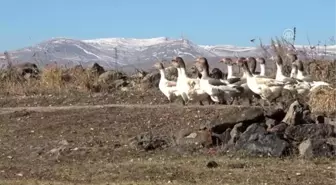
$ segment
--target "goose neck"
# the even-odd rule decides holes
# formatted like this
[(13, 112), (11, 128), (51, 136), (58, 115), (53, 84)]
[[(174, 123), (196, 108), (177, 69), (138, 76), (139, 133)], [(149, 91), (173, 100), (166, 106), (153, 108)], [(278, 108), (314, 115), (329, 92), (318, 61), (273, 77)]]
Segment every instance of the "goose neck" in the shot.
[(291, 71), (290, 77), (293, 78), (297, 77), (296, 76), (296, 72), (297, 73), (295, 68), (292, 68)]
[(299, 77), (303, 77), (304, 75), (303, 76), (303, 71), (299, 70), (297, 72), (297, 76)]
[(165, 73), (164, 69), (160, 69), (159, 72), (160, 70), (161, 79), (165, 78)]
[(231, 78), (233, 75), (233, 66), (232, 65), (228, 65), (227, 67), (228, 71), (228, 76), (226, 77)]
[(265, 76), (265, 64), (260, 64), (260, 76)]
[(209, 73), (205, 70), (204, 69), (201, 73), (201, 78), (204, 78), (209, 77)]
[(187, 76), (186, 73), (185, 67), (184, 69), (183, 67), (178, 69), (180, 69), (180, 75), (184, 77)]
[(282, 74), (282, 65), (276, 64), (277, 68), (276, 76), (281, 76)]
[(244, 77), (245, 76), (247, 78), (252, 78), (253, 76), (253, 75), (249, 68), (248, 67), (247, 63), (243, 64)]

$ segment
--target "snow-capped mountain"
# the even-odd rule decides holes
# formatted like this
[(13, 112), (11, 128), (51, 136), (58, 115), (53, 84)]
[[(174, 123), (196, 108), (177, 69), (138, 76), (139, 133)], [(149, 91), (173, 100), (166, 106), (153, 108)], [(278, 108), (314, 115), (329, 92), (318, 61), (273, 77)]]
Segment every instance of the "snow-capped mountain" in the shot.
[[(124, 66), (142, 66), (160, 60), (169, 60), (174, 56), (180, 56), (188, 60), (193, 60), (198, 56), (202, 56), (206, 57), (210, 60), (217, 60), (222, 57), (227, 56), (259, 56), (263, 54), (263, 49), (258, 47), (241, 47), (229, 45), (222, 45), (212, 46), (198, 45), (187, 39), (173, 39), (165, 37), (160, 37), (156, 38), (145, 39), (123, 38), (113, 38), (86, 40), (79, 40), (64, 38), (54, 38), (32, 46), (13, 51), (8, 51), (13, 61), (21, 62), (34, 61), (42, 65), (54, 62), (71, 65), (76, 64), (81, 64), (86, 66), (96, 62), (106, 67), (111, 67), (111, 68)], [(321, 55), (329, 55), (334, 57), (336, 53), (336, 46), (320, 47), (315, 50)], [(271, 47), (266, 45), (266, 49), (271, 53)], [(297, 48), (303, 49), (307, 46), (296, 46)], [(0, 59), (5, 57), (0, 55)]]

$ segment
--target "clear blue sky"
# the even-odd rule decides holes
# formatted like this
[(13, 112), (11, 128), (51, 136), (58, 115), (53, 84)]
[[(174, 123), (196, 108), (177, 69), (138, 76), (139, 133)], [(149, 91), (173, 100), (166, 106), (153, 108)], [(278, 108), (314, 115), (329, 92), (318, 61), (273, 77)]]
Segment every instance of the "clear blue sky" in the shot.
[(16, 49), (31, 45), (54, 37), (65, 37), (81, 39), (88, 39), (108, 37), (122, 37), (145, 38), (164, 36), (178, 38), (183, 32), (186, 37), (198, 44), (232, 44), (242, 46), (250, 46), (249, 40), (255, 37), (260, 37), (268, 42), (271, 36), (281, 36), (283, 31), (287, 28), (297, 27), (297, 44), (307, 44), (307, 34), (312, 42), (323, 41), (335, 35), (335, 0), (229, 0), (129, 0), (8, 0), (1, 2), (0, 16), (1, 20), (0, 45), (0, 51)]

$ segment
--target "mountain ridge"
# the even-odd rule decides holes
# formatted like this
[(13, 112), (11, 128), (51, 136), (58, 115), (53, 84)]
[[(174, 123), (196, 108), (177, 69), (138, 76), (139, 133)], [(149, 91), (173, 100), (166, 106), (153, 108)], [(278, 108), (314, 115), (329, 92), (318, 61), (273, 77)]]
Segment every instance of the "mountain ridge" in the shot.
[[(19, 63), (21, 62), (34, 61), (43, 66), (50, 63), (56, 62), (60, 64), (72, 65), (81, 64), (85, 66), (98, 62), (103, 66), (109, 68), (113, 68), (129, 66), (136, 66), (160, 60), (169, 60), (174, 56), (180, 56), (189, 60), (195, 59), (198, 56), (203, 56), (213, 60), (217, 60), (222, 57), (247, 56), (259, 56), (263, 54), (263, 49), (259, 47), (249, 47), (229, 45), (199, 45), (187, 39), (175, 39), (167, 37), (159, 37), (142, 39), (132, 38), (105, 38), (82, 40), (60, 37), (47, 40), (34, 45), (11, 51), (8, 51), (12, 60)], [(316, 49), (316, 55), (325, 55), (334, 58), (336, 53), (336, 45), (326, 46), (328, 47), (321, 46)], [(309, 46), (296, 45), (297, 50), (303, 50)], [(266, 45), (265, 47), (268, 52), (272, 52), (271, 47)], [(1, 53), (0, 58), (4, 59), (4, 55)]]

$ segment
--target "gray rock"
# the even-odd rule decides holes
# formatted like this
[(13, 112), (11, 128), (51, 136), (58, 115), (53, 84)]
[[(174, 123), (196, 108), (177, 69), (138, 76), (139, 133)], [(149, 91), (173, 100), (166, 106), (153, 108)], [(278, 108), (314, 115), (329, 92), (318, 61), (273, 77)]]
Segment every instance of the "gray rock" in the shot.
[(286, 152), (289, 147), (289, 144), (285, 141), (279, 138), (276, 134), (272, 133), (267, 133), (265, 128), (257, 124), (251, 124), (247, 129), (240, 137), (238, 141), (237, 141), (235, 145), (235, 149), (238, 151), (243, 151), (251, 155), (275, 156), (278, 157), (285, 155)]
[(284, 135), (286, 129), (288, 126), (287, 124), (282, 122), (282, 123), (279, 124), (271, 128), (269, 128), (266, 130), (270, 133), (275, 133), (279, 135), (283, 136), (283, 133)]
[(281, 122), (284, 118), (286, 114), (286, 113), (283, 109), (279, 108), (272, 108), (266, 111), (265, 112), (265, 117), (270, 119), (275, 120), (278, 122)]
[(266, 119), (266, 122), (265, 123), (268, 129), (272, 128), (273, 127), (278, 124), (278, 121), (277, 121), (273, 119), (268, 119), (270, 118)]
[[(161, 74), (157, 71), (150, 73), (145, 76), (142, 80), (141, 82), (144, 84), (147, 84), (148, 87), (158, 87), (161, 75), (159, 75)], [(172, 67), (167, 67), (169, 68), (165, 68), (165, 74), (167, 79), (169, 80), (176, 81), (177, 77), (177, 69)]]
[(336, 126), (336, 122), (335, 118), (327, 118), (326, 116), (325, 120), (327, 123), (332, 125)]
[(160, 79), (160, 74), (159, 72), (155, 72), (153, 73), (147, 74), (141, 81), (142, 84), (146, 84), (149, 87), (158, 87)]
[(303, 114), (304, 108), (305, 106), (298, 101), (294, 101), (290, 106), (282, 122), (287, 123), (289, 125), (297, 125), (302, 123), (303, 118)]
[(98, 83), (101, 84), (110, 84), (114, 81), (120, 79), (125, 79), (126, 77), (126, 75), (120, 72), (112, 70), (108, 71), (107, 71), (101, 74), (98, 79)]
[(127, 81), (126, 81), (123, 79), (119, 79), (114, 81), (113, 81), (112, 85), (116, 88), (124, 87), (128, 85)]
[(229, 106), (224, 108), (226, 109), (222, 111), (226, 113), (221, 117), (224, 119), (218, 119), (212, 120), (206, 123), (206, 127), (212, 130), (212, 132), (219, 134), (223, 133), (223, 132), (229, 128), (233, 128), (235, 124), (242, 123), (243, 127), (247, 128), (250, 124), (256, 123), (263, 122), (265, 118), (263, 109), (259, 107), (254, 107), (242, 108), (237, 106), (233, 107)]
[(214, 145), (223, 145), (227, 144), (230, 140), (231, 139), (231, 135), (230, 134), (231, 130), (229, 127), (226, 131), (221, 134), (212, 133), (213, 141)]
[(206, 129), (204, 130), (196, 130), (198, 131), (190, 130), (180, 130), (175, 137), (175, 143), (178, 145), (196, 145), (209, 146), (213, 144), (213, 142), (210, 131)]
[(145, 134), (141, 134), (132, 139), (131, 145), (143, 150), (147, 151), (159, 149), (168, 147), (170, 143), (168, 139), (164, 137), (159, 136), (155, 136), (151, 133), (143, 133)]
[(320, 157), (329, 157), (336, 156), (336, 138), (329, 138), (327, 139), (308, 139), (302, 142), (298, 147), (299, 151), (301, 157), (309, 158)]
[(302, 125), (290, 126), (286, 128), (285, 132), (285, 136), (287, 139), (299, 142), (301, 142), (308, 139), (317, 138), (319, 139), (324, 138), (333, 137), (334, 133), (334, 126), (329, 124), (304, 124)]
[(242, 130), (243, 124), (241, 123), (237, 124), (236, 124), (233, 128), (230, 133), (231, 138), (229, 142), (227, 143), (231, 144), (235, 144), (236, 142), (239, 138), (243, 131)]

